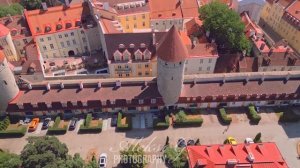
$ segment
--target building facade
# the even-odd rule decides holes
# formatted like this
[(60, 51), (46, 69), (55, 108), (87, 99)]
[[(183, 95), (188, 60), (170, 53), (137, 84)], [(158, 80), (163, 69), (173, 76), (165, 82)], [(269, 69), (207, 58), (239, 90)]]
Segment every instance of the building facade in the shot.
[(0, 46), (3, 51), (3, 52), (5, 56), (8, 60), (9, 61), (18, 61), (20, 59), (18, 55), (17, 54), (14, 44), (12, 40), (12, 38), (10, 30), (4, 26), (5, 25), (0, 24)]
[(296, 52), (300, 53), (300, 30), (299, 32), (300, 26), (300, 12), (299, 10), (300, 6), (300, 2), (297, 0), (281, 0), (277, 1), (273, 0), (271, 1), (267, 1), (267, 2), (263, 8), (261, 14), (261, 18), (263, 22), (269, 26), (290, 44)]

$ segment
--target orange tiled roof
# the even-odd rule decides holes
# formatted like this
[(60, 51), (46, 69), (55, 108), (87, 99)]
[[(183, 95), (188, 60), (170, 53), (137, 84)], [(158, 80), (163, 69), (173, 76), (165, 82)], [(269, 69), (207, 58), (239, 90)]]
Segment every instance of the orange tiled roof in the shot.
[(182, 40), (181, 39), (177, 29), (175, 26), (172, 26), (170, 30), (169, 30), (167, 34), (165, 34), (161, 42), (161, 44), (159, 44), (157, 51), (157, 56), (163, 60), (169, 62), (179, 62), (185, 60), (188, 56), (187, 48), (185, 46)]
[(10, 32), (8, 28), (1, 24), (0, 25), (0, 37), (8, 35), (9, 33)]
[[(48, 8), (48, 10), (47, 11), (39, 10), (25, 11), (25, 15), (27, 19), (29, 27), (33, 35), (33, 36), (45, 34), (58, 32), (59, 31), (63, 31), (67, 29), (73, 29), (78, 27), (80, 26), (75, 23), (82, 24), (78, 22), (80, 22), (82, 17), (85, 13), (84, 12), (84, 7), (88, 4), (84, 3), (82, 3), (77, 4), (73, 4), (68, 8), (64, 6), (59, 6)], [(47, 29), (47, 27), (51, 29), (50, 31), (45, 29)], [(58, 26), (56, 26), (60, 24), (61, 26), (59, 29)]]
[(182, 18), (182, 15), (179, 2), (178, 0), (153, 0), (149, 1), (150, 5), (151, 19), (160, 19), (177, 18)]
[(287, 8), (287, 12), (291, 15), (298, 20), (298, 25), (300, 21), (300, 1), (298, 0), (297, 0)]

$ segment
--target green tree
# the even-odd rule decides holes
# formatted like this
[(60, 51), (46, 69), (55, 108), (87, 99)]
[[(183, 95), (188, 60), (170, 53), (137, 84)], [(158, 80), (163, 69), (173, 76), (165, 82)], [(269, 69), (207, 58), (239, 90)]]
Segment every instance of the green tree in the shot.
[(170, 167), (177, 168), (183, 168), (188, 167), (187, 157), (187, 153), (185, 148), (174, 148), (167, 146), (164, 151), (164, 156), (167, 162), (167, 163)]
[(87, 168), (98, 168), (97, 160), (96, 160), (95, 156), (93, 156), (91, 161), (84, 167)]
[(176, 121), (181, 122), (185, 121), (186, 120), (186, 116), (185, 112), (181, 110), (182, 111), (179, 111), (176, 115)]
[(256, 143), (261, 143), (262, 142), (261, 139), (261, 132), (259, 132), (255, 137), (253, 141)]
[(28, 10), (32, 10), (39, 9), (41, 6), (42, 0), (21, 0), (21, 2), (20, 2), (24, 8), (26, 8)]
[(3, 168), (18, 168), (20, 167), (22, 163), (19, 156), (15, 154), (13, 154), (0, 150), (0, 167)]
[(5, 17), (9, 15), (10, 14), (11, 16), (21, 14), (23, 9), (23, 8), (20, 4), (16, 3), (14, 3), (8, 6), (1, 5), (0, 8), (0, 17)]
[(127, 168), (144, 168), (146, 165), (147, 164), (145, 159), (145, 154), (143, 148), (139, 145), (129, 145), (129, 147), (128, 148), (121, 151), (120, 150), (121, 159), (121, 163), (122, 167)]
[(214, 39), (215, 39), (217, 44), (226, 48), (234, 52), (239, 51), (246, 51), (249, 53), (251, 48), (250, 43), (244, 34), (244, 30), (245, 26), (241, 21), (240, 16), (234, 11), (230, 9), (224, 4), (217, 1), (213, 1), (213, 2), (207, 5), (202, 6), (199, 10), (200, 15), (199, 18), (203, 21), (203, 25), (206, 31), (209, 32), (209, 36)]
[(23, 168), (42, 167), (46, 167), (50, 168), (54, 167), (63, 168), (80, 168), (84, 167), (84, 162), (81, 158), (79, 154), (75, 154), (72, 158), (68, 153), (68, 149), (66, 145), (62, 143), (55, 137), (52, 137), (46, 136), (44, 137), (33, 137), (28, 139), (28, 143), (24, 148), (21, 153), (21, 157), (22, 163)]

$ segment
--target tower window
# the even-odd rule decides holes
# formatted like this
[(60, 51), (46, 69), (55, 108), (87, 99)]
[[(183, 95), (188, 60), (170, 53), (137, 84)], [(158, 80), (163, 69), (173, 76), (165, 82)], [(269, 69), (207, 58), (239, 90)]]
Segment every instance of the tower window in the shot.
[(4, 79), (3, 81), (6, 86), (7, 84), (7, 83)]

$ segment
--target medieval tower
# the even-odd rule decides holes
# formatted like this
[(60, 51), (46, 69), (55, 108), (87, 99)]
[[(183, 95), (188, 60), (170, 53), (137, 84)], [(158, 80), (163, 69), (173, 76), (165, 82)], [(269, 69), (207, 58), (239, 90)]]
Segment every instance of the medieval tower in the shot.
[(157, 76), (157, 80), (158, 90), (161, 95), (166, 106), (173, 106), (178, 100), (181, 93), (184, 75), (185, 63), (188, 53), (186, 48), (181, 40), (179, 33), (174, 25), (162, 39), (157, 49), (157, 58), (158, 56), (157, 65), (158, 72)]
[(7, 106), (7, 104), (11, 101), (18, 95), (19, 91), (19, 89), (17, 85), (13, 74), (8, 65), (8, 63), (1, 49), (0, 52), (0, 114), (6, 110)]

